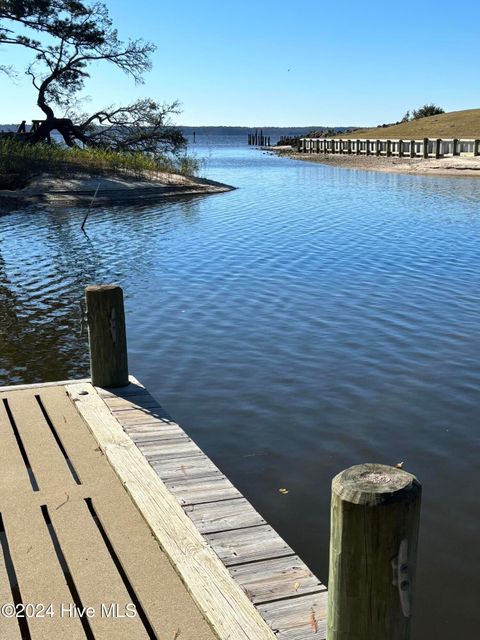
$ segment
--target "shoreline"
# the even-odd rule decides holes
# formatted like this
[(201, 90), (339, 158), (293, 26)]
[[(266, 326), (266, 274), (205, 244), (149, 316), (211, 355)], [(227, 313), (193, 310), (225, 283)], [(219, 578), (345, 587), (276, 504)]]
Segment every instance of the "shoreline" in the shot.
[(336, 154), (306, 154), (284, 149), (275, 150), (272, 146), (271, 151), (280, 157), (287, 157), (291, 159), (324, 164), (344, 168), (391, 173), (397, 173), (415, 175), (430, 175), (453, 176), (480, 177), (480, 157), (452, 157), (436, 159), (411, 158), (405, 157), (401, 158), (395, 157)]
[(16, 190), (0, 190), (0, 202), (11, 205), (47, 204), (57, 206), (71, 205), (76, 206), (100, 206), (126, 203), (160, 201), (168, 197), (206, 195), (233, 191), (235, 187), (207, 179), (170, 173), (146, 174), (140, 177), (131, 175), (95, 175), (83, 173), (66, 178), (50, 175), (46, 173), (33, 179), (26, 187)]

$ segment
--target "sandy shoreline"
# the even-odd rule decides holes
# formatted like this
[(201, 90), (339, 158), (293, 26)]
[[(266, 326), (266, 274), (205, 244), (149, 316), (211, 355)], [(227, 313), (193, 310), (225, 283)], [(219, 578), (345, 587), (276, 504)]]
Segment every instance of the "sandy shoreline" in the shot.
[(327, 154), (304, 154), (282, 149), (277, 152), (273, 147), (272, 149), (277, 155), (303, 161), (321, 163), (345, 168), (383, 172), (422, 175), (467, 176), (473, 176), (480, 177), (480, 157), (455, 157), (435, 159), (386, 157)]
[(55, 177), (46, 174), (35, 178), (26, 188), (15, 190), (0, 190), (0, 201), (10, 205), (45, 204), (61, 206), (67, 205), (80, 206), (99, 206), (111, 204), (137, 203), (160, 200), (167, 197), (202, 195), (232, 191), (234, 187), (210, 180), (177, 174), (160, 173), (142, 177), (107, 175), (92, 176), (82, 174), (67, 178)]

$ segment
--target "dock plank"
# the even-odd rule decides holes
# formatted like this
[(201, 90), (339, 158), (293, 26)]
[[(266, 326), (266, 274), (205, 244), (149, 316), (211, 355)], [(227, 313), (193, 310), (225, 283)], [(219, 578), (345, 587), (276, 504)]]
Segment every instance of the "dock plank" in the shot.
[(193, 505), (201, 503), (208, 503), (236, 498), (242, 498), (242, 494), (238, 491), (228, 479), (221, 475), (218, 476), (178, 480), (165, 480), (165, 484), (182, 505)]
[(276, 633), (277, 640), (326, 640), (326, 626), (327, 606), (328, 596), (326, 590), (312, 595), (259, 605), (258, 608), (265, 620), (271, 624)]
[(230, 574), (239, 582), (253, 603), (259, 604), (271, 601), (297, 597), (325, 590), (325, 587), (298, 556), (280, 558), (243, 565), (229, 567)]
[(201, 450), (198, 447), (192, 440), (188, 439), (186, 440), (182, 439), (177, 441), (169, 441), (143, 444), (139, 441), (138, 447), (149, 461), (162, 461), (168, 459), (179, 459), (185, 457), (190, 457), (196, 454), (202, 454)]
[(190, 505), (185, 507), (185, 511), (193, 521), (199, 531), (203, 534), (250, 527), (254, 527), (266, 524), (265, 520), (259, 514), (243, 496), (241, 499), (227, 500), (218, 502)]
[(207, 539), (215, 550), (226, 566), (271, 558), (291, 555), (295, 555), (292, 549), (280, 537), (272, 527), (267, 525), (257, 527), (216, 533), (206, 535)]
[[(174, 458), (160, 461), (151, 461), (152, 466), (164, 481), (173, 480), (209, 477), (222, 475), (219, 469), (207, 458), (199, 452), (194, 455), (178, 459)], [(135, 435), (127, 431), (134, 441), (138, 441)]]

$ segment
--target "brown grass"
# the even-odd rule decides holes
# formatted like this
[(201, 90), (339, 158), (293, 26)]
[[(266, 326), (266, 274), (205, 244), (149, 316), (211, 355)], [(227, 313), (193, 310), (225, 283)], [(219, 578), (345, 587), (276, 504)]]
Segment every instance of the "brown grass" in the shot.
[[(383, 139), (420, 139), (425, 137), (434, 138), (469, 138), (480, 139), (480, 109), (470, 109), (437, 115), (388, 127), (380, 127), (356, 130), (348, 134), (348, 138)], [(346, 134), (335, 136), (341, 138), (347, 138)]]

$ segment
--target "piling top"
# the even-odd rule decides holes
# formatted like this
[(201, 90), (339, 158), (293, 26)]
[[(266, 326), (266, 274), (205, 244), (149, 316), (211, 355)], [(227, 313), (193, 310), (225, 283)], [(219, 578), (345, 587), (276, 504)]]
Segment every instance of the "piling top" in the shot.
[(100, 285), (90, 285), (85, 288), (85, 292), (89, 292), (94, 291), (92, 292), (103, 291), (109, 291), (122, 288), (118, 285), (114, 284), (102, 284)]
[(332, 490), (342, 501), (360, 505), (371, 506), (396, 502), (403, 502), (415, 499), (421, 490), (421, 485), (415, 476), (401, 469), (385, 465), (372, 463), (368, 463), (360, 465), (353, 466), (343, 471), (332, 480)]

